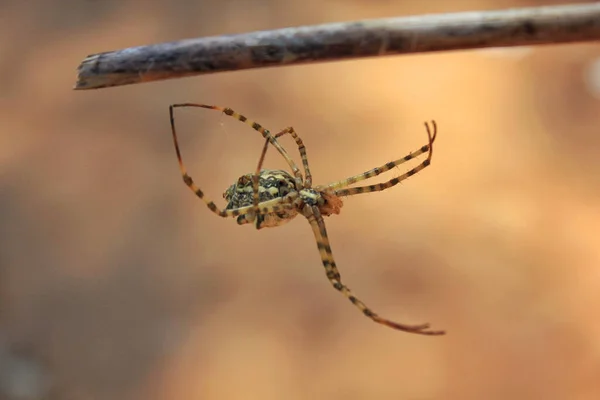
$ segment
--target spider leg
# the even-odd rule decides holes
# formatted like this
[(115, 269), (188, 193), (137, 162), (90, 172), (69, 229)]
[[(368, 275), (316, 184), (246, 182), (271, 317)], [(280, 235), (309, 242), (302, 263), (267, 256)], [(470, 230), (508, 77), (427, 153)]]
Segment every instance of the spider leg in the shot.
[(222, 217), (236, 217), (255, 212), (266, 213), (277, 212), (293, 208), (293, 205), (288, 203), (284, 203), (282, 198), (278, 198), (255, 205), (238, 208), (229, 210), (227, 209), (220, 210), (213, 201), (206, 197), (203, 191), (194, 183), (193, 179), (189, 176), (182, 160), (181, 154), (178, 143), (174, 121), (173, 112), (173, 108), (170, 106), (170, 118), (172, 131), (172, 135), (180, 170), (185, 184), (201, 199), (205, 202), (208, 208), (214, 213)]
[(233, 109), (226, 107), (227, 108), (211, 105), (192, 103), (181, 103), (179, 104), (174, 104), (170, 106), (170, 110), (176, 107), (198, 107), (220, 111), (231, 117), (249, 125), (255, 130), (262, 134), (262, 136), (272, 144), (284, 158), (293, 172), (298, 187), (302, 187), (303, 183), (303, 179), (300, 170), (284, 148), (280, 144), (275, 137), (271, 134), (269, 130), (264, 128), (258, 123), (250, 120), (243, 115), (236, 113)]
[(333, 287), (345, 296), (366, 316), (378, 323), (398, 330), (417, 334), (430, 335), (444, 335), (444, 331), (429, 330), (429, 324), (413, 325), (401, 324), (381, 317), (370, 309), (352, 293), (350, 289), (341, 282), (341, 277), (334, 260), (323, 218), (318, 208), (314, 206), (305, 205), (303, 211), (303, 215), (308, 219), (314, 234), (326, 274)]
[(256, 226), (257, 230), (266, 227), (262, 224), (267, 223), (267, 226), (274, 226), (268, 224), (273, 217), (273, 214), (295, 209), (293, 202), (297, 196), (288, 196), (286, 197), (269, 200), (258, 203), (258, 207), (252, 205), (233, 209), (227, 211), (237, 211), (238, 213), (237, 224), (242, 225), (254, 222), (258, 219)]
[(390, 162), (381, 167), (374, 169), (363, 174), (352, 177), (346, 180), (335, 183), (326, 187), (342, 188), (350, 184), (372, 177), (376, 176), (383, 172), (390, 170), (396, 166), (414, 158), (419, 155), (428, 152), (428, 156), (423, 162), (412, 169), (401, 175), (393, 178), (386, 182), (363, 186), (345, 189), (333, 190), (337, 196), (347, 196), (384, 190), (396, 185), (406, 179), (414, 175), (430, 165), (432, 157), (433, 143), (437, 135), (437, 127), (435, 121), (432, 121), (433, 129), (432, 135), (429, 125), (425, 123), (429, 141), (427, 145), (423, 146), (421, 149), (395, 161)]
[(277, 133), (274, 138), (278, 138), (288, 133), (289, 133), (295, 141), (298, 147), (302, 162), (305, 173), (304, 182), (304, 188), (308, 188), (312, 187), (312, 175), (310, 171), (306, 149), (305, 145), (304, 145), (302, 140), (296, 132), (293, 127), (290, 126)]
[[(304, 187), (309, 189), (312, 185), (312, 177), (309, 166), (305, 147), (301, 139), (292, 127), (288, 127), (279, 132), (275, 136), (276, 139), (288, 133), (294, 138), (298, 147), (302, 160), (305, 172)], [(257, 167), (253, 176), (253, 204), (255, 208), (255, 215), (258, 215), (259, 191), (259, 176), (266, 154), (270, 141), (268, 137), (265, 141)], [(260, 225), (257, 224), (256, 228), (260, 230)]]
[[(275, 136), (275, 138), (279, 138), (288, 132), (295, 140), (299, 150), (305, 172), (304, 187), (308, 188), (312, 186), (312, 175), (310, 171), (307, 154), (306, 152), (306, 148), (302, 140), (299, 136), (295, 131), (293, 127), (288, 127), (279, 132)], [(265, 157), (269, 142), (269, 139), (267, 139), (262, 150), (261, 156), (258, 165), (257, 170), (259, 172)]]
[(257, 218), (256, 229), (260, 229), (260, 225), (261, 221), (258, 217), (260, 211), (259, 208), (259, 179), (260, 171), (266, 155), (270, 141), (269, 138), (266, 138), (255, 172), (252, 177), (253, 191), (253, 210), (251, 218), (246, 218), (244, 222), (237, 221), (241, 224), (252, 222)]

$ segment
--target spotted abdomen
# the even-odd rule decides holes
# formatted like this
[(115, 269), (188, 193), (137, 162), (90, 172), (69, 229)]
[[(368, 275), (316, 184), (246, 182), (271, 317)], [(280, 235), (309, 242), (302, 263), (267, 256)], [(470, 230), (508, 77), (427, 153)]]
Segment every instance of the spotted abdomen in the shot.
[[(293, 176), (285, 170), (269, 170), (265, 169), (260, 171), (258, 188), (259, 194), (259, 202), (282, 198), (291, 192), (296, 190)], [(252, 178), (253, 174), (249, 173), (238, 178), (237, 182), (229, 187), (222, 196), (228, 201), (226, 209), (234, 209), (253, 205), (253, 189)], [(294, 218), (298, 212), (294, 209), (290, 209), (264, 214), (259, 214), (256, 218), (256, 225), (258, 228), (278, 226)], [(249, 214), (238, 216), (238, 223), (242, 224), (251, 222), (255, 219)]]

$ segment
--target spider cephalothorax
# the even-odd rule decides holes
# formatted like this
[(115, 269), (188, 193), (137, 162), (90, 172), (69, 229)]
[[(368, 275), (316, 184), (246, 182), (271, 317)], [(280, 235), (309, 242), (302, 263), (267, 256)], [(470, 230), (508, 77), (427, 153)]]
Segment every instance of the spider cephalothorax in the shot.
[[(376, 322), (398, 330), (427, 335), (442, 335), (443, 331), (429, 330), (429, 324), (413, 325), (401, 324), (381, 317), (369, 308), (353, 294), (347, 286), (343, 284), (332, 253), (323, 217), (339, 213), (342, 206), (341, 197), (384, 190), (399, 183), (430, 165), (433, 143), (436, 137), (436, 126), (433, 120), (433, 134), (426, 122), (428, 144), (402, 158), (392, 161), (368, 171), (337, 182), (313, 187), (305, 146), (293, 128), (289, 127), (273, 135), (267, 129), (228, 108), (199, 104), (186, 103), (170, 105), (170, 116), (173, 138), (181, 172), (185, 184), (203, 201), (212, 212), (222, 217), (237, 217), (238, 224), (254, 223), (257, 229), (279, 226), (291, 220), (300, 214), (306, 217), (312, 229), (326, 274), (333, 287), (344, 295), (369, 318)], [(213, 201), (209, 200), (188, 174), (182, 160), (177, 140), (173, 114), (174, 107), (199, 107), (221, 111), (227, 115), (247, 124), (263, 135), (265, 143), (255, 172), (243, 175), (224, 192), (223, 196), (228, 203), (224, 209), (220, 210)], [(419, 156), (427, 152), (427, 158), (420, 164), (403, 174), (385, 182), (364, 186), (348, 187), (358, 182), (377, 176)], [(293, 171), (261, 169), (269, 145), (274, 146)], [(295, 141), (301, 156), (304, 172), (304, 176), (295, 163), (277, 139), (288, 133)]]

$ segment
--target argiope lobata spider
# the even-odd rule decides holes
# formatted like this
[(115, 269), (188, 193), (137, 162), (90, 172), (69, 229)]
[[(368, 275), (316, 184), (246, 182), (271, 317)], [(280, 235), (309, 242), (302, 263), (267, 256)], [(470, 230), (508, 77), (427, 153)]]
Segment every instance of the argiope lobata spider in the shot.
[[(443, 335), (444, 331), (429, 330), (429, 324), (411, 325), (399, 323), (383, 318), (371, 310), (351, 292), (349, 288), (342, 283), (331, 249), (323, 217), (339, 213), (343, 203), (341, 197), (384, 190), (392, 187), (430, 165), (432, 154), (432, 146), (437, 134), (436, 123), (432, 120), (433, 134), (425, 122), (429, 143), (402, 158), (390, 162), (358, 175), (326, 185), (313, 186), (305, 147), (301, 139), (291, 126), (274, 135), (257, 123), (250, 120), (229, 108), (194, 103), (172, 104), (169, 108), (173, 139), (181, 173), (185, 183), (198, 197), (203, 200), (211, 211), (221, 217), (236, 217), (239, 225), (254, 223), (257, 229), (282, 225), (300, 214), (307, 218), (314, 234), (327, 277), (335, 289), (343, 294), (368, 317), (376, 322), (398, 330), (425, 335)], [(249, 125), (265, 137), (265, 143), (255, 172), (243, 175), (223, 193), (223, 197), (229, 202), (224, 210), (220, 210), (212, 200), (208, 199), (188, 174), (183, 163), (177, 139), (174, 118), (175, 107), (198, 107), (219, 111)], [(348, 188), (352, 184), (374, 177), (427, 152), (427, 157), (422, 163), (405, 173), (386, 182), (371, 185)], [(284, 158), (294, 174), (284, 170), (275, 170), (261, 169), (269, 144), (275, 147)], [(277, 139), (286, 134), (290, 134), (297, 144), (305, 173), (304, 177), (295, 163)]]

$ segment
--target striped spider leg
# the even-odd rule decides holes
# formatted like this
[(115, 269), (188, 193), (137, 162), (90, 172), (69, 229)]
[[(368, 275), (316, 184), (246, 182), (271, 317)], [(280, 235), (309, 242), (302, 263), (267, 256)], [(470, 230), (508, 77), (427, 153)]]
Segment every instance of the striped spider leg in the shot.
[[(206, 197), (204, 193), (195, 183), (189, 174), (183, 162), (177, 138), (174, 120), (174, 108), (179, 107), (195, 107), (212, 108), (208, 106), (186, 103), (184, 104), (175, 104), (170, 106), (169, 110), (173, 141), (182, 177), (184, 182), (207, 206), (211, 211), (221, 217), (238, 217), (238, 223), (245, 223), (245, 216), (251, 215), (256, 215), (256, 210), (257, 206), (253, 204), (246, 204), (241, 207), (230, 207), (220, 210), (212, 200)], [(284, 212), (293, 208), (291, 204), (284, 203), (282, 198), (274, 198), (261, 204), (261, 210), (264, 214), (278, 212)], [(291, 163), (290, 168), (298, 170), (301, 179), (300, 172), (283, 148), (279, 147), (280, 151)], [(268, 133), (264, 136), (268, 138)], [(240, 177), (241, 180), (245, 177)]]
[[(287, 133), (293, 137), (298, 147), (301, 157), (305, 174), (305, 175), (302, 187), (306, 188), (310, 188), (312, 184), (312, 176), (311, 174), (305, 147), (301, 139), (292, 127), (287, 127), (274, 136), (275, 140)], [(259, 213), (259, 195), (260, 187), (259, 182), (261, 174), (261, 169), (270, 143), (271, 145), (271, 137), (267, 137), (263, 146), (257, 167), (252, 178), (253, 200), (254, 212)], [(259, 218), (256, 222), (256, 228), (260, 229), (264, 227), (271, 226), (271, 224), (263, 225), (263, 218), (260, 218), (260, 214), (258, 214)], [(252, 222), (247, 218), (246, 218), (247, 222)], [(253, 122), (249, 123), (254, 126)], [(294, 196), (293, 192), (290, 196)], [(270, 217), (268, 214), (266, 218)]]
[[(252, 121), (228, 108), (200, 104), (187, 103), (170, 106), (171, 123), (176, 152), (184, 182), (193, 192), (205, 202), (210, 210), (222, 217), (237, 217), (238, 224), (254, 223), (257, 229), (282, 225), (300, 214), (307, 218), (313, 232), (327, 277), (333, 287), (345, 296), (366, 316), (375, 322), (402, 331), (426, 335), (443, 335), (443, 331), (429, 330), (429, 324), (411, 325), (399, 323), (383, 318), (374, 312), (355, 296), (348, 287), (341, 282), (341, 276), (335, 263), (323, 217), (339, 213), (343, 204), (340, 197), (369, 192), (384, 190), (395, 185), (422, 170), (430, 164), (432, 152), (432, 145), (436, 135), (434, 122), (434, 134), (426, 123), (429, 142), (420, 149), (402, 158), (361, 174), (327, 185), (312, 187), (312, 179), (305, 147), (301, 139), (291, 126), (274, 135), (257, 123)], [(223, 197), (229, 202), (225, 209), (219, 210), (213, 202), (208, 200), (188, 175), (181, 159), (176, 137), (173, 114), (173, 108), (188, 106), (217, 110), (249, 125), (261, 134), (265, 140), (256, 170), (252, 173), (243, 175), (225, 191)], [(407, 173), (383, 183), (363, 187), (347, 188), (351, 184), (376, 176), (420, 155), (428, 151), (428, 158)], [(274, 146), (284, 158), (292, 171), (293, 175), (286, 171), (261, 169), (269, 145)], [(302, 159), (305, 177), (277, 139), (288, 133), (295, 141)]]
[[(423, 146), (418, 150), (410, 153), (402, 158), (389, 162), (384, 165), (372, 169), (363, 173), (347, 178), (343, 180), (319, 187), (320, 190), (333, 190), (337, 196), (348, 196), (358, 194), (384, 190), (391, 187), (412, 176), (420, 171), (430, 165), (432, 156), (432, 145), (437, 136), (437, 126), (435, 121), (431, 121), (433, 128), (432, 134), (429, 126), (426, 122), (425, 125), (429, 140), (428, 144)], [(352, 184), (377, 176), (419, 156), (424, 153), (428, 153), (427, 158), (419, 165), (400, 176), (393, 178), (386, 182), (372, 185), (343, 189)]]

